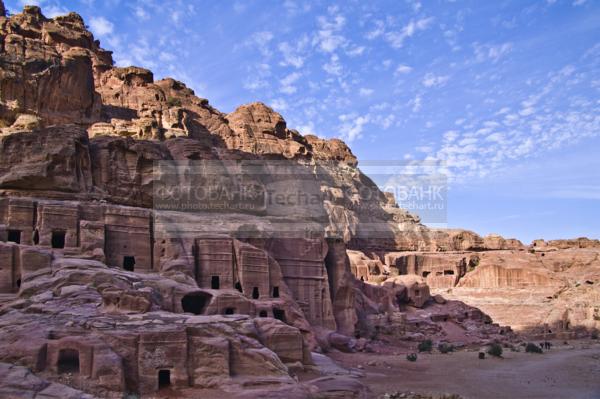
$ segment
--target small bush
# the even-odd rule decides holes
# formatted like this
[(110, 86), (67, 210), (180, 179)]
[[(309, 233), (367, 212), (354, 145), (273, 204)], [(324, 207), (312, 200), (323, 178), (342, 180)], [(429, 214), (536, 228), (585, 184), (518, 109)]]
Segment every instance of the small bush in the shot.
[(496, 343), (493, 343), (487, 351), (488, 354), (492, 356), (499, 357), (501, 357), (503, 352), (503, 350), (502, 346)]
[(417, 359), (417, 354), (415, 353), (411, 353), (406, 356), (406, 358), (408, 361), (415, 362)]
[(167, 100), (167, 105), (171, 107), (175, 107), (176, 106), (178, 107), (182, 105), (182, 103), (180, 99), (173, 97), (169, 97)]
[(527, 343), (525, 350), (528, 353), (541, 353), (543, 352), (542, 348), (537, 345), (533, 343)]
[(478, 357), (480, 359), (485, 359), (485, 353), (483, 352), (479, 352)]
[(418, 347), (418, 351), (421, 352), (431, 352), (433, 347), (433, 344), (430, 338), (419, 343)]
[(455, 348), (453, 345), (444, 343), (440, 343), (438, 346), (438, 349), (440, 353), (445, 354), (451, 352), (453, 352)]
[(596, 340), (599, 338), (599, 334), (597, 330), (593, 330), (595, 331), (592, 331), (591, 335), (591, 339)]

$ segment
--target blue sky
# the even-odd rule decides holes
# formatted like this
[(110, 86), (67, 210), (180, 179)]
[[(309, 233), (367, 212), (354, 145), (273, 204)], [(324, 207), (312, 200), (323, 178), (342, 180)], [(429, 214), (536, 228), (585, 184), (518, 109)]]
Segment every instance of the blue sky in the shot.
[(449, 178), (448, 226), (470, 228), (482, 234), (493, 232), (521, 239), (600, 236), (600, 2), (590, 0), (440, 1), (267, 1), (201, 1), (145, 0), (19, 1), (4, 1), (13, 13), (26, 4), (39, 3), (48, 17), (74, 10), (82, 15), (104, 48), (113, 50), (117, 65), (139, 65), (153, 70), (156, 78), (172, 76), (183, 81), (221, 110), (228, 113), (244, 102), (263, 101), (283, 114), (291, 128), (325, 137), (339, 137), (346, 140), (360, 160), (399, 160), (413, 165), (425, 160)]

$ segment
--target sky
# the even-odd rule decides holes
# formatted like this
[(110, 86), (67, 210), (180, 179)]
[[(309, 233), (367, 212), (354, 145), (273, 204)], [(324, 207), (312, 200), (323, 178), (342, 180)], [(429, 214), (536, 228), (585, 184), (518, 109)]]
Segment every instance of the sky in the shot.
[(117, 66), (137, 65), (153, 70), (156, 79), (170, 76), (183, 81), (222, 112), (231, 112), (241, 104), (262, 100), (284, 116), (290, 128), (328, 138), (337, 137), (346, 141), (363, 166), (372, 161), (391, 161), (443, 178), (446, 185), (444, 218), (430, 221), (470, 229), (482, 234), (495, 233), (529, 242), (536, 238), (600, 237), (600, 0), (567, 0), (462, 1), (456, 0), (327, 1), (271, 0), (226, 1), (132, 0), (31, 1), (4, 1), (10, 12), (17, 12), (25, 4), (40, 4), (45, 15), (51, 17), (73, 11), (80, 13), (103, 47), (112, 51)]

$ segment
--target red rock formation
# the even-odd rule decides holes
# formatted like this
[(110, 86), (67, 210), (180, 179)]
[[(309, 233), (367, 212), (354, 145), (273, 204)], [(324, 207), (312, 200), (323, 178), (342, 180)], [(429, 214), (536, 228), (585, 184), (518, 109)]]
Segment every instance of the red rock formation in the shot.
[[(301, 384), (293, 378), (293, 370), (312, 366), (311, 350), (364, 350), (369, 343), (365, 338), (444, 336), (442, 321), (473, 332), (470, 338), (474, 343), (506, 337), (509, 330), (492, 324), (488, 316), (461, 303), (430, 296), (430, 288), (511, 288), (529, 280), (556, 289), (556, 279), (520, 266), (487, 264), (482, 253), (521, 249), (521, 243), (492, 235), (484, 238), (465, 230), (430, 230), (398, 205), (357, 168), (357, 159), (342, 141), (305, 136), (288, 127), (283, 117), (263, 103), (244, 104), (230, 114), (221, 113), (180, 82), (168, 78), (155, 82), (152, 72), (139, 67), (114, 67), (110, 51), (103, 50), (77, 14), (47, 19), (36, 6), (27, 6), (22, 13), (7, 18), (0, 0), (0, 256), (0, 292), (2, 296), (0, 339), (0, 361), (24, 365), (51, 381), (66, 372), (75, 376), (71, 384), (99, 396), (121, 396), (125, 391), (149, 395), (165, 384), (193, 397), (201, 389), (220, 388), (233, 395), (254, 387), (250, 395), (306, 396), (330, 391), (323, 380)], [(177, 188), (179, 194), (219, 188), (237, 200), (221, 202), (208, 196), (188, 202), (161, 195)], [(362, 384), (341, 382), (350, 391), (364, 396)], [(556, 260), (552, 269), (571, 268), (571, 264)], [(201, 209), (168, 208), (173, 205), (202, 205)], [(590, 320), (578, 314), (568, 320)], [(595, 245), (579, 240), (577, 246)]]

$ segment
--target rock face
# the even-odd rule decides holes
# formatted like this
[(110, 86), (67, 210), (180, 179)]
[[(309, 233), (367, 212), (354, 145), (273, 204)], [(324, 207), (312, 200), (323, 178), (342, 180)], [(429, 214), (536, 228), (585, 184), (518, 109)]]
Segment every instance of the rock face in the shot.
[[(342, 141), (305, 136), (288, 127), (283, 117), (261, 102), (243, 105), (230, 114), (221, 113), (180, 82), (169, 78), (155, 81), (151, 71), (137, 67), (114, 67), (110, 51), (103, 50), (77, 14), (47, 19), (37, 6), (26, 6), (22, 13), (7, 17), (0, 2), (0, 259), (0, 361), (26, 367), (38, 375), (34, 377), (18, 366), (0, 366), (9, 375), (22, 375), (34, 386), (27, 388), (5, 379), (0, 388), (23, 396), (86, 397), (87, 393), (103, 397), (121, 397), (126, 393), (152, 395), (157, 391), (174, 389), (180, 397), (197, 397), (209, 389), (233, 397), (336, 397), (366, 397), (366, 389), (358, 381), (332, 377), (299, 383), (294, 370), (310, 370), (314, 363), (311, 351), (365, 350), (370, 342), (389, 339), (416, 340), (429, 336), (444, 339), (458, 329), (461, 337), (474, 344), (510, 338), (510, 329), (494, 324), (488, 315), (460, 302), (431, 296), (430, 289), (475, 290), (484, 287), (501, 290), (532, 282), (546, 290), (563, 288), (561, 276), (547, 275), (573, 269), (573, 260), (551, 256), (550, 248), (596, 246), (586, 241), (545, 244), (539, 267), (501, 262), (491, 254), (528, 254), (520, 242), (496, 236), (481, 237), (466, 230), (431, 230), (403, 209), (357, 168), (357, 159)], [(590, 322), (588, 305), (570, 313), (569, 323)]]
[(594, 247), (593, 240), (584, 239), (555, 241), (552, 246), (536, 240), (527, 250), (496, 249), (498, 239), (487, 249), (474, 252), (467, 251), (432, 252), (388, 252), (381, 258), (376, 254), (366, 255), (359, 251), (349, 251), (352, 272), (361, 280), (380, 285), (404, 276), (420, 276), (435, 293), (442, 294), (445, 298), (463, 301), (484, 311), (500, 324), (508, 325), (520, 331), (548, 337), (570, 338), (587, 335), (600, 327), (599, 307), (600, 251)]

